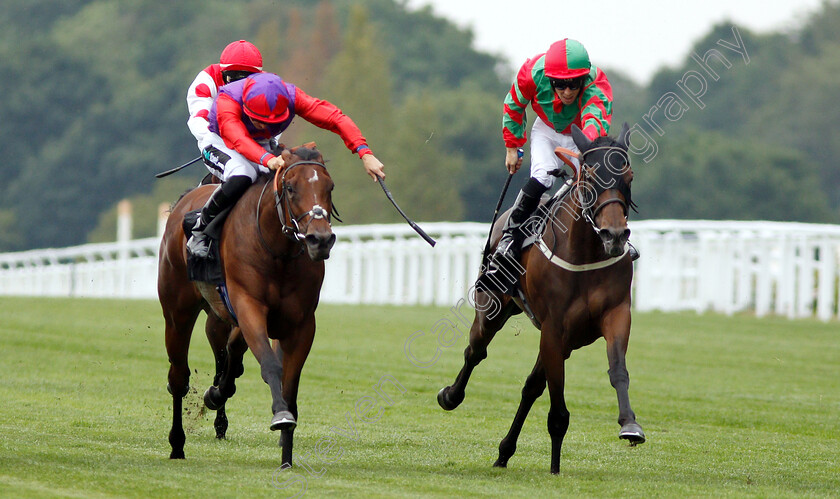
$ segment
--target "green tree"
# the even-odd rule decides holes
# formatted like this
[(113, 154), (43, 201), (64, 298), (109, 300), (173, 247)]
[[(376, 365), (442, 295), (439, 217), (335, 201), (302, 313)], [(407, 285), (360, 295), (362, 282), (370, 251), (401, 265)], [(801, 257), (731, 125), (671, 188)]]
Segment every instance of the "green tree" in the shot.
[(780, 79), (778, 92), (772, 105), (762, 107), (752, 114), (748, 127), (758, 136), (770, 143), (775, 141), (785, 144), (793, 150), (801, 153), (803, 158), (814, 164), (820, 175), (823, 188), (829, 197), (833, 206), (840, 206), (840, 171), (837, 167), (837, 159), (840, 155), (840, 131), (837, 126), (840, 121), (840, 109), (833, 105), (836, 96), (840, 96), (840, 81), (837, 77), (840, 72), (840, 43), (823, 44), (819, 53), (809, 57), (803, 57), (789, 68)]
[[(169, 177), (157, 181), (152, 192), (148, 194), (137, 194), (127, 198), (132, 207), (132, 238), (138, 238), (153, 237), (157, 236), (158, 209), (163, 204), (172, 204), (185, 192), (182, 181), (175, 178)], [(117, 204), (99, 214), (96, 227), (88, 235), (87, 242), (93, 243), (116, 241), (117, 213)]]
[(758, 140), (735, 138), (717, 133), (691, 130), (670, 133), (661, 141), (659, 153), (651, 163), (634, 166), (635, 179), (633, 183), (634, 201), (639, 205), (639, 218), (718, 219), (824, 222), (836, 220), (821, 186), (817, 167), (797, 153), (779, 146), (772, 146)]
[[(392, 146), (394, 125), (390, 77), (387, 61), (379, 49), (381, 43), (376, 37), (376, 31), (371, 28), (367, 10), (358, 5), (352, 11), (342, 47), (326, 68), (324, 79), (328, 84), (323, 86), (322, 97), (340, 107), (359, 127), (375, 154), (386, 166), (386, 175), (400, 176), (399, 165), (395, 164), (394, 150)], [(332, 133), (314, 128), (298, 118), (296, 127), (304, 126), (310, 132), (298, 132), (303, 140), (315, 140), (329, 161), (330, 174), (337, 185), (333, 196), (345, 221), (352, 224), (382, 221), (382, 210), (371, 209), (371, 200), (379, 188), (365, 173), (357, 156), (349, 153), (340, 138)]]
[[(398, 113), (400, 126), (391, 139), (399, 152), (395, 159), (398, 163), (392, 170), (393, 181), (389, 185), (399, 196), (400, 205), (410, 213), (413, 218), (425, 221), (457, 221), (463, 218), (463, 205), (458, 183), (451, 180), (461, 178), (464, 167), (464, 158), (460, 153), (447, 151), (434, 145), (441, 140), (434, 138), (444, 128), (441, 114), (434, 98), (428, 94), (422, 93), (405, 100)], [(398, 221), (402, 220), (396, 210), (388, 211), (387, 221)]]
[(10, 209), (0, 210), (0, 251), (5, 252), (23, 249), (25, 240), (21, 231), (15, 219), (15, 212)]

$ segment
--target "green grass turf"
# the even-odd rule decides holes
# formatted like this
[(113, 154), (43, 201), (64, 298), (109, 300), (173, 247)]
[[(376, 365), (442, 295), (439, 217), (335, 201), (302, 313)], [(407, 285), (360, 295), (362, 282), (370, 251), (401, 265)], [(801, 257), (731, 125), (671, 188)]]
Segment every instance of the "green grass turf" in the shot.
[[(434, 399), (439, 388), (451, 383), (461, 365), (466, 338), (443, 337), (438, 351), (434, 325), (458, 319), (446, 308), (321, 306), (318, 313), (318, 332), (301, 380), (294, 470), (281, 470), (277, 433), (269, 432), (270, 395), (250, 352), (236, 394), (227, 405), (230, 422), (227, 441), (215, 440), (211, 412), (202, 410), (201, 395), (212, 380), (212, 356), (201, 328), (193, 334), (191, 360), (193, 392), (185, 399), (186, 460), (168, 460), (172, 401), (165, 389), (168, 364), (163, 342), (163, 323), (157, 302), (146, 301), (2, 298), (0, 307), (0, 497), (288, 497), (304, 488), (306, 497), (837, 497), (840, 493), (840, 328), (837, 323), (688, 314), (635, 314), (628, 356), (631, 402), (649, 442), (633, 448), (618, 439), (616, 396), (609, 384), (603, 339), (573, 354), (567, 363), (566, 401), (572, 416), (558, 476), (549, 475), (549, 438), (546, 431), (547, 393), (535, 404), (508, 469), (493, 469), (497, 448), (516, 411), (522, 382), (536, 359), (538, 333), (522, 318), (513, 319), (491, 344), (488, 358), (476, 369), (464, 403), (452, 413), (441, 410)], [(406, 391), (382, 384), (391, 405), (373, 388), (383, 377), (397, 381)], [(411, 362), (405, 353), (406, 339), (416, 334)]]

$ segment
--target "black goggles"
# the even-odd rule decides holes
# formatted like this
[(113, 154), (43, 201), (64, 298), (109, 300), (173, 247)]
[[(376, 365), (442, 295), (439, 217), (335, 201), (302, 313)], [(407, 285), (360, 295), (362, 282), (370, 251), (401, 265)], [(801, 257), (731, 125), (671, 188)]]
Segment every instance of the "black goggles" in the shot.
[(578, 78), (562, 79), (550, 79), (552, 87), (556, 90), (563, 90), (567, 88), (571, 90), (576, 90), (582, 87), (583, 83), (583, 78), (579, 77)]
[(225, 83), (229, 83), (243, 79), (252, 74), (252, 72), (239, 70), (232, 70), (228, 71), (223, 71), (222, 73), (223, 79)]

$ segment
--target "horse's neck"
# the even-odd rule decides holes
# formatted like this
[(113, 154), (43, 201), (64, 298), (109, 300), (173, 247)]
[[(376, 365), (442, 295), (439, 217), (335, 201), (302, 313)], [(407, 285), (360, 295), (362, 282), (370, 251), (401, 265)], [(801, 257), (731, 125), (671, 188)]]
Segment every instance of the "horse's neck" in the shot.
[[(255, 228), (257, 232), (257, 238), (263, 242), (258, 242), (262, 250), (273, 257), (290, 255), (297, 250), (298, 243), (289, 238), (283, 231), (283, 224), (280, 218), (285, 216), (285, 204), (281, 198), (278, 210), (277, 200), (273, 186), (269, 184), (263, 193), (261, 200), (258, 193), (255, 205), (259, 202), (259, 222)], [(263, 186), (259, 186), (262, 193)]]
[(576, 193), (573, 189), (561, 202), (551, 215), (543, 235), (543, 238), (555, 254), (578, 261), (584, 261), (600, 256), (603, 252), (603, 245), (592, 226), (583, 215), (583, 209), (576, 200)]

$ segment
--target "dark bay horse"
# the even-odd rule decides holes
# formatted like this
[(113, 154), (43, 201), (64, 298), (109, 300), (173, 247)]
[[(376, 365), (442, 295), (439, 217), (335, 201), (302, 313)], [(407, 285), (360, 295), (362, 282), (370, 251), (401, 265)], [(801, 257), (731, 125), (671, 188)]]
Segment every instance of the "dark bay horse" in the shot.
[(167, 222), (159, 253), (158, 293), (165, 321), (165, 341), (170, 364), (167, 386), (173, 398), (173, 422), (169, 437), (172, 450), (169, 458), (184, 458), (185, 435), (182, 425), (182, 401), (189, 388), (188, 348), (194, 324), (201, 310), (207, 313), (205, 331), (215, 355), (216, 369), (214, 384), (204, 394), (205, 405), (217, 412), (215, 425), (218, 438), (223, 438), (228, 425), (223, 404), (235, 391), (235, 379), (243, 373), (242, 358), (247, 349), (251, 350), (260, 364), (261, 376), (270, 387), (272, 402), (271, 430), (281, 430), (282, 461), (291, 465), (293, 436), (298, 414), (296, 399), (301, 371), (310, 350), (315, 332), (315, 312), (324, 276), (324, 263), (335, 240), (330, 224), (332, 212), (331, 192), (334, 186), (318, 150), (303, 147), (281, 152), (286, 167), (275, 174), (259, 178), (233, 207), (224, 224), (219, 245), (220, 258), (234, 316), (229, 313), (214, 285), (188, 280), (186, 238), (182, 225), (185, 214), (202, 206), (216, 186), (201, 186), (187, 193), (176, 203)]
[[(558, 473), (562, 443), (570, 422), (564, 396), (565, 362), (574, 350), (590, 344), (602, 337), (606, 340), (609, 379), (618, 394), (620, 438), (629, 440), (632, 445), (644, 442), (645, 436), (630, 406), (628, 394), (629, 378), (625, 363), (631, 324), (631, 283), (633, 268), (627, 245), (630, 232), (627, 225), (628, 208), (633, 207), (630, 188), (633, 174), (629, 164), (628, 145), (628, 128), (625, 124), (618, 140), (603, 136), (591, 142), (576, 126), (572, 131), (573, 138), (581, 153), (581, 175), (570, 191), (551, 214), (536, 243), (524, 251), (521, 258), (521, 288), (528, 307), (519, 298), (481, 292), (476, 293), (477, 312), (470, 333), (469, 344), (464, 353), (465, 362), (454, 383), (438, 392), (438, 402), (446, 410), (453, 410), (463, 401), (467, 384), (472, 371), (487, 355), (487, 346), (509, 318), (527, 308), (533, 313), (532, 320), (541, 331), (540, 349), (535, 366), (525, 382), (519, 408), (507, 436), (501, 441), (495, 466), (504, 467), (515, 452), (517, 439), (531, 406), (549, 385), (550, 403), (547, 426), (551, 441), (551, 473)], [(494, 231), (494, 240), (498, 241), (501, 229)], [(497, 307), (485, 306), (495, 302)]]

